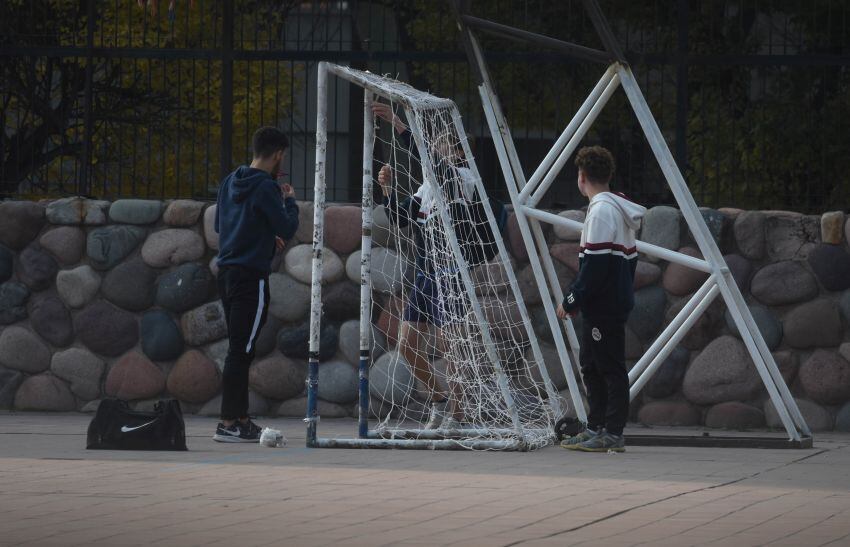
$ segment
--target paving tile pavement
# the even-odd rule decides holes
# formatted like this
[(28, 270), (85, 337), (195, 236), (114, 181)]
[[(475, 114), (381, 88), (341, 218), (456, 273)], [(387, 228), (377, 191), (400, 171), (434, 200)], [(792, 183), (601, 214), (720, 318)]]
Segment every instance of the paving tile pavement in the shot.
[[(283, 430), (290, 443), (282, 449), (212, 443), (210, 436), (216, 423), (209, 418), (187, 417), (189, 452), (85, 451), (85, 432), (90, 415), (0, 414), (0, 546), (150, 545), (209, 546), (313, 545), (380, 546), (479, 545), (483, 546), (628, 545), (675, 546), (698, 545), (850, 545), (850, 434), (820, 434), (811, 450), (630, 447), (624, 455), (577, 454), (552, 447), (529, 453), (306, 449), (302, 421), (278, 419), (261, 422)], [(325, 436), (350, 436), (356, 429), (354, 420), (322, 420), (321, 431)]]

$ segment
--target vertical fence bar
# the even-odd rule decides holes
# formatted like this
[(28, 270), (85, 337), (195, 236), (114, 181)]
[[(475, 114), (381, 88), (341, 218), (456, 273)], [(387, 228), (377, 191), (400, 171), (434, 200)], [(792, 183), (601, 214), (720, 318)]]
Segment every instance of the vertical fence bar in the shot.
[(230, 171), (232, 158), (233, 104), (233, 37), (234, 27), (233, 23), (234, 13), (234, 0), (223, 0), (223, 17), (221, 50), (222, 75), (220, 104), (221, 136), (220, 161), (220, 178), (224, 178)]
[(81, 174), (78, 184), (77, 193), (81, 195), (89, 195), (91, 191), (91, 181), (92, 175), (91, 171), (93, 152), (92, 148), (93, 126), (93, 54), (95, 23), (95, 0), (87, 0), (87, 9), (86, 63), (84, 97), (84, 123), (83, 156), (81, 164)]
[(689, 0), (678, 0), (677, 7), (677, 24), (678, 32), (676, 65), (677, 71), (676, 80), (677, 84), (676, 97), (676, 133), (675, 140), (677, 164), (687, 171), (687, 143), (686, 138), (688, 114), (688, 56), (689, 10)]
[(363, 116), (363, 129), (362, 224), (361, 259), (360, 327), (359, 396), (358, 433), (360, 438), (366, 438), (368, 434), (369, 390), (368, 376), (371, 359), (371, 269), (372, 217), (373, 199), (372, 195), (373, 175), (374, 119), (371, 111), (372, 105), (372, 93), (364, 87)]
[(314, 223), (312, 269), (309, 355), (307, 389), (307, 415), (305, 419), (307, 423), (306, 443), (308, 447), (316, 447), (318, 414), (317, 409), (318, 371), (320, 352), (320, 338), (322, 305), (321, 298), (323, 235), (323, 225), (326, 183), (327, 116), (327, 79), (328, 71), (326, 62), (320, 62), (318, 66), (317, 83), (317, 106), (315, 178), (314, 189)]

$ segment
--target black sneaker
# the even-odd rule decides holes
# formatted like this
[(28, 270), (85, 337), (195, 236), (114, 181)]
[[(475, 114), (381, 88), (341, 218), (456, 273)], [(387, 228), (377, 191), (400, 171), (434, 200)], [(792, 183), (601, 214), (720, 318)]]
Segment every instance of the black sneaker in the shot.
[(254, 438), (258, 441), (262, 433), (263, 428), (254, 423), (250, 417), (246, 422), (237, 422), (243, 431), (247, 431), (247, 435)]
[(255, 431), (248, 425), (237, 422), (227, 427), (222, 423), (218, 424), (213, 440), (218, 442), (237, 443), (259, 443), (259, 433)]

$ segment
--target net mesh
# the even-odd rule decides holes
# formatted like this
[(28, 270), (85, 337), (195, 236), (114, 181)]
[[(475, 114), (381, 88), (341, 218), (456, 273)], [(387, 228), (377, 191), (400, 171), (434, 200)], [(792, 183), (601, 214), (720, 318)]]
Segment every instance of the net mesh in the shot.
[[(380, 178), (385, 180), (383, 191), (377, 191), (371, 261), (372, 313), (374, 348), (370, 375), (371, 413), (378, 418), (375, 429), (387, 436), (423, 437), (429, 434), (428, 425), (452, 433), (462, 443), (479, 440), (517, 440), (526, 448), (535, 448), (552, 443), (554, 423), (560, 418), (565, 404), (551, 385), (513, 273), (513, 263), (500, 244), (506, 215), (498, 202), (489, 200), (477, 172), (468, 140), (454, 104), (391, 79), (349, 70), (354, 79), (382, 96), (374, 100), (387, 106), (376, 120), (374, 186), (381, 189)], [(445, 408), (432, 420), (432, 404), (447, 397)]]

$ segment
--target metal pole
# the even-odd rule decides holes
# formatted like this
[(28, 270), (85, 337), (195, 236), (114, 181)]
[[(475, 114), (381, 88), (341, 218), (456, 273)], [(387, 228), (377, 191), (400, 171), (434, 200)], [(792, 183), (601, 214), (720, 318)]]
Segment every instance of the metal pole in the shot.
[[(535, 206), (540, 200), (551, 185), (567, 161), (586, 134), (592, 124), (596, 119), (619, 85), (619, 78), (616, 74), (607, 85), (604, 91), (572, 137), (567, 145), (560, 155), (552, 168), (548, 173), (526, 204), (530, 206)], [(525, 199), (520, 202), (525, 203)]]
[(369, 392), (368, 376), (371, 359), (371, 273), (372, 215), (373, 199), (372, 195), (373, 177), (372, 168), (375, 131), (372, 110), (372, 93), (364, 87), (363, 125), (362, 194), (361, 276), (360, 305), (360, 338), (358, 431), (360, 438), (365, 438), (368, 434)]
[(318, 415), (317, 406), (318, 384), (318, 371), (320, 352), (320, 338), (322, 305), (321, 298), (322, 276), (323, 226), (326, 186), (327, 115), (327, 64), (321, 61), (318, 66), (317, 85), (317, 117), (314, 198), (314, 234), (312, 258), (312, 270), (309, 353), (307, 389), (307, 415), (305, 419), (307, 426), (306, 441), (307, 447), (316, 447)]
[[(509, 156), (508, 143), (512, 141), (505, 125), (498, 121), (504, 119), (495, 112), (496, 105), (491, 100), (491, 92), (486, 83), (479, 87), (485, 113), (490, 129), (514, 207), (518, 225), (527, 251), (534, 276), (543, 301), (544, 308), (560, 359), (569, 363), (569, 357), (553, 304), (543, 272), (538, 253), (535, 248), (528, 221), (518, 201), (518, 188), (522, 180), (522, 173)], [(568, 387), (578, 418), (584, 422), (588, 420), (575, 376), (567, 374)], [(545, 363), (541, 365), (541, 373), (545, 372)], [(568, 371), (573, 372), (570, 366)]]
[(681, 326), (673, 335), (670, 340), (660, 352), (655, 357), (649, 365), (646, 370), (635, 382), (630, 389), (630, 400), (633, 400), (643, 387), (651, 378), (664, 361), (710, 305), (711, 305), (720, 292), (717, 285), (713, 284), (711, 288), (706, 295), (695, 308), (691, 314), (689, 314)]
[(717, 283), (756, 367), (783, 424), (791, 439), (797, 441), (801, 440), (798, 427), (808, 436), (809, 429), (778, 369), (738, 288), (732, 279), (728, 267), (702, 218), (670, 151), (630, 69), (622, 65), (618, 70), (625, 91), (657, 160), (703, 255), (710, 261), (717, 276)]
[(229, 174), (232, 166), (233, 101), (233, 51), (234, 17), (234, 5), (233, 0), (223, 0), (223, 22), (221, 55), (222, 71), (220, 105), (221, 133), (220, 164), (220, 175), (222, 179)]
[(694, 312), (701, 302), (705, 300), (712, 287), (716, 286), (716, 280), (715, 276), (711, 276), (691, 298), (670, 323), (657, 337), (641, 358), (632, 368), (629, 372), (629, 377), (630, 383), (634, 383), (658, 352), (662, 350), (667, 341), (673, 337), (675, 333), (686, 321), (689, 316)]
[(86, 68), (85, 75), (84, 100), (84, 126), (83, 155), (81, 169), (81, 175), (78, 190), (79, 195), (87, 196), (91, 194), (92, 162), (93, 151), (92, 147), (93, 129), (93, 54), (95, 23), (95, 0), (87, 0), (87, 7)]
[(584, 102), (530, 178), (520, 193), (520, 201), (523, 202), (528, 195), (536, 186), (549, 169), (562, 150), (598, 99), (615, 74), (615, 66), (609, 66), (605, 73), (593, 89), (590, 94)]
[[(678, 264), (707, 273), (714, 273), (712, 266), (704, 260), (641, 241), (636, 241), (636, 247), (639, 252), (660, 258), (669, 262)], [(530, 217), (541, 220), (550, 224), (555, 224), (564, 226), (572, 229), (576, 231), (580, 231), (584, 228), (582, 223), (551, 213), (526, 206), (522, 206), (522, 210)]]

